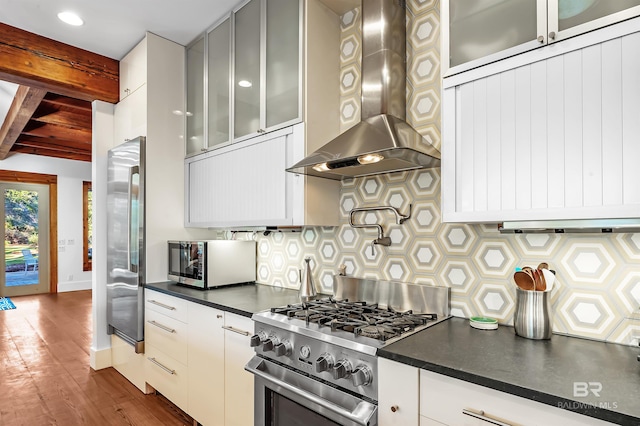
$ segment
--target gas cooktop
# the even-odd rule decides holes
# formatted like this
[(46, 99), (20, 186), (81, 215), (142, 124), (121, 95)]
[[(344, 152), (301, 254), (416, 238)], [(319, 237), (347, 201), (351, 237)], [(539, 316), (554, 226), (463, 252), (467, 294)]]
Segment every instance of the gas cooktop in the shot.
[(385, 342), (391, 339), (402, 336), (430, 323), (438, 321), (438, 315), (434, 313), (415, 313), (411, 310), (401, 312), (388, 307), (382, 307), (378, 304), (361, 301), (337, 300), (329, 296), (328, 298), (271, 309), (271, 313), (280, 315), (289, 319), (304, 320), (307, 326), (311, 323), (319, 325), (320, 330), (328, 332), (344, 331), (353, 333), (354, 337), (361, 336)]

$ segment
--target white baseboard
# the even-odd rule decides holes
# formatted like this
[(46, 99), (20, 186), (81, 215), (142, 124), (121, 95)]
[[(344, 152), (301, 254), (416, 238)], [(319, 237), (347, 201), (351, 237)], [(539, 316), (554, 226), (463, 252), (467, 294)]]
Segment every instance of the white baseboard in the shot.
[(84, 290), (92, 290), (92, 283), (91, 279), (86, 281), (77, 281), (63, 282), (59, 282), (57, 291), (60, 293), (62, 292), (66, 292)]
[(110, 347), (99, 350), (95, 350), (92, 346), (90, 349), (90, 367), (95, 370), (98, 370), (110, 367), (112, 366), (111, 349)]

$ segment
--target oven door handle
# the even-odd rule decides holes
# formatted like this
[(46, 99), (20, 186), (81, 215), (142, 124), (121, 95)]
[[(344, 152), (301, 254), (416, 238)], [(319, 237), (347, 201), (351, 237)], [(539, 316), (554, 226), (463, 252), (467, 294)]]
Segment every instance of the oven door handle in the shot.
[(348, 419), (356, 424), (364, 426), (368, 426), (372, 415), (375, 410), (375, 406), (365, 401), (360, 402), (353, 411), (347, 409), (331, 402), (327, 401), (312, 393), (298, 388), (279, 379), (260, 369), (260, 366), (265, 362), (259, 358), (255, 357), (245, 366), (245, 369), (253, 374), (286, 390), (300, 397), (310, 401), (331, 411), (344, 418)]

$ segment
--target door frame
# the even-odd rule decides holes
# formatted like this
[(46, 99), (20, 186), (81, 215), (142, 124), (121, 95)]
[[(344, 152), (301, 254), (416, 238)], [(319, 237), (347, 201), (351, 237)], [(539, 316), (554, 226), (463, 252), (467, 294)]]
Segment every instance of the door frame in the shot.
[(57, 229), (57, 175), (43, 174), (8, 170), (0, 170), (0, 181), (48, 185), (49, 189), (49, 257), (50, 262), (49, 275), (49, 280), (50, 284), (49, 289), (49, 293), (57, 293), (58, 282)]

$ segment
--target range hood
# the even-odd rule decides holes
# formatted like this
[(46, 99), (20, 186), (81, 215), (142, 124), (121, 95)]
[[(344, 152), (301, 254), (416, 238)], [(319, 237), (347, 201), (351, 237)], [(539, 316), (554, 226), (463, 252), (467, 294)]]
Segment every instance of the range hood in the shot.
[(340, 135), (287, 170), (291, 172), (338, 180), (345, 178), (357, 177), (440, 166), (440, 152), (406, 122), (406, 86), (405, 53), (406, 49), (405, 2), (397, 0), (362, 0), (362, 93), (361, 122)]
[(640, 219), (633, 218), (627, 219), (585, 219), (546, 221), (524, 221), (520, 222), (516, 221), (499, 224), (498, 228), (501, 233), (631, 233), (640, 232)]

